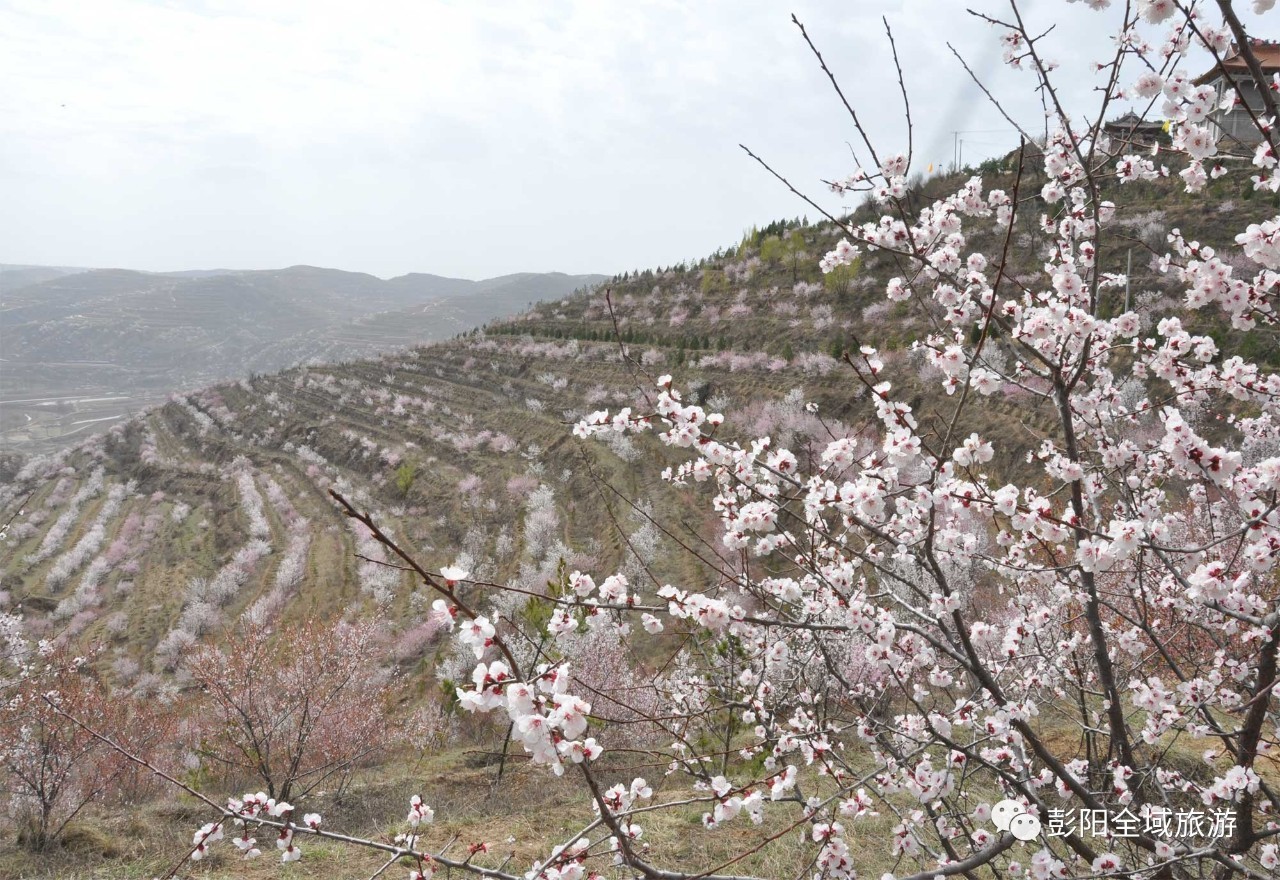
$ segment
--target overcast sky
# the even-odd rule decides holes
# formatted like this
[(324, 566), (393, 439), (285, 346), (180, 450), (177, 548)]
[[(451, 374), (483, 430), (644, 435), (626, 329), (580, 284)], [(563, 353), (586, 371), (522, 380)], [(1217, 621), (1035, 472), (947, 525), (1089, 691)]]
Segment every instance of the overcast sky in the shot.
[[(788, 17), (800, 15), (885, 152), (906, 147), (901, 108), (880, 16), (888, 16), (904, 60), (916, 124), (917, 166), (950, 163), (957, 128), (968, 159), (1016, 147), (1016, 137), (966, 77), (944, 44), (951, 39), (1028, 126), (1043, 119), (1030, 77), (1003, 68), (994, 30), (966, 15), (960, 0), (698, 0), (578, 0), (574, 2), (239, 0), (0, 0), (0, 262), (150, 269), (270, 268), (307, 263), (389, 276), (414, 271), (478, 278), (518, 271), (616, 272), (699, 257), (738, 239), (747, 226), (807, 210), (737, 148), (742, 141), (827, 203), (818, 179), (849, 173), (850, 122)], [(1033, 21), (1058, 24), (1050, 51), (1063, 65), (1069, 98), (1085, 109), (1114, 18), (1056, 0), (1024, 2)], [(971, 0), (979, 8), (1004, 11), (998, 0)]]

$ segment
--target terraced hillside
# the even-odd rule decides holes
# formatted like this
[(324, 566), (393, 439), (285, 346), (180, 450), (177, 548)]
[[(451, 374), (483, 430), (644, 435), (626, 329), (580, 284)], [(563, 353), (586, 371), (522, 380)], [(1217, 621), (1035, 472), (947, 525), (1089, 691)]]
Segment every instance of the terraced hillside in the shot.
[[(22, 608), (33, 633), (108, 642), (118, 683), (156, 682), (194, 641), (214, 635), (248, 609), (294, 616), (360, 614), (384, 607), (388, 642), (406, 663), (426, 657), (424, 597), (402, 573), (357, 558), (382, 552), (338, 513), (327, 492), (338, 489), (438, 567), (462, 559), (482, 581), (520, 581), (533, 589), (555, 575), (557, 564), (604, 569), (633, 560), (656, 564), (659, 576), (693, 576), (698, 565), (626, 500), (645, 496), (668, 504), (655, 467), (633, 468), (642, 440), (617, 438), (611, 448), (571, 437), (570, 423), (592, 410), (629, 405), (643, 411), (654, 376), (669, 372), (743, 434), (769, 433), (792, 447), (862, 428), (869, 410), (839, 357), (863, 341), (880, 347), (896, 386), (913, 389), (913, 408), (931, 418), (943, 400), (909, 342), (926, 329), (909, 304), (885, 301), (884, 284), (901, 269), (887, 256), (868, 256), (856, 270), (822, 276), (816, 262), (837, 241), (831, 225), (776, 224), (700, 264), (630, 274), (447, 341), (383, 358), (296, 368), (180, 395), (70, 449), (30, 460), (0, 492), (11, 523), (3, 550), (3, 604)], [(1033, 395), (1010, 386), (998, 407), (1008, 424), (971, 426), (1017, 438), (1018, 454), (1002, 466), (1017, 470), (1042, 438)], [(1128, 222), (1138, 254), (1102, 254), (1103, 263), (1133, 262), (1131, 296), (1139, 308), (1164, 296), (1167, 283), (1141, 255), (1146, 230), (1140, 213)], [(1033, 259), (1040, 235), (1032, 218), (1013, 239), (1014, 248)], [(1173, 188), (1152, 194), (1153, 211), (1175, 216), (1182, 204)], [(1180, 225), (1211, 240), (1214, 217), (1187, 214)], [(1244, 200), (1232, 205), (1234, 229), (1253, 207), (1260, 216), (1273, 206)], [(939, 178), (926, 185), (923, 197), (961, 182)], [(704, 523), (692, 519), (682, 540), (705, 534)]]
[[(517, 578), (536, 584), (551, 578), (561, 557), (577, 567), (604, 565), (622, 556), (622, 537), (601, 526), (599, 474), (628, 495), (636, 495), (648, 475), (625, 467), (635, 453), (626, 443), (617, 447), (620, 458), (580, 444), (567, 431), (566, 420), (603, 405), (641, 404), (615, 344), (475, 336), (394, 358), (296, 370), (183, 396), (70, 452), (38, 460), (7, 489), (9, 502), (34, 489), (8, 534), (5, 582), (10, 603), (22, 605), (32, 632), (112, 642), (122, 680), (169, 671), (191, 641), (215, 633), (248, 608), (283, 609), (290, 615), (337, 615), (388, 607), (400, 638), (424, 623), (422, 600), (397, 572), (357, 560), (356, 553), (378, 557), (366, 534), (348, 527), (324, 493), (332, 487), (373, 512), (379, 521), (438, 567), (465, 557), (476, 576), (495, 581)], [(709, 394), (755, 399), (762, 377), (742, 371), (718, 376)], [(657, 537), (641, 515), (614, 501), (614, 514), (631, 539), (657, 551)], [(773, 412), (760, 401), (760, 418), (801, 420), (800, 403), (795, 398)], [(797, 377), (775, 376), (767, 380), (774, 399), (782, 402)]]

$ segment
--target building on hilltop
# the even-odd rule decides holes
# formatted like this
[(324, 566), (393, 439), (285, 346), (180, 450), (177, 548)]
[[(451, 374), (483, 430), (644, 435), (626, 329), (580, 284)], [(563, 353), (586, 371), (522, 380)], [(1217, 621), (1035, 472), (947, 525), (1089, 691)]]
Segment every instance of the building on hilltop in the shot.
[(1158, 120), (1146, 120), (1131, 111), (1104, 124), (1104, 131), (1109, 141), (1108, 152), (1114, 155), (1149, 151), (1154, 145), (1168, 142), (1164, 121)]
[[(1277, 88), (1273, 82), (1257, 83), (1234, 42), (1224, 58), (1210, 70), (1194, 80), (1195, 85), (1209, 85), (1216, 90), (1216, 104), (1221, 105), (1224, 97), (1234, 89), (1237, 93), (1234, 105), (1225, 110), (1217, 108), (1211, 116), (1211, 122), (1217, 127), (1220, 139), (1254, 145), (1262, 139), (1252, 118), (1265, 118), (1261, 88)], [(1280, 73), (1280, 41), (1250, 40), (1250, 47), (1264, 74), (1273, 76)]]

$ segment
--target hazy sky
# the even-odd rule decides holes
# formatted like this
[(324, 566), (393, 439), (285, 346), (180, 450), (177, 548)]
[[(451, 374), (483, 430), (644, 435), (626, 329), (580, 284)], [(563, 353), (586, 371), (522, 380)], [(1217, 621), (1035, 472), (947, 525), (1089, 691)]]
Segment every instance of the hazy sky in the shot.
[[(573, 2), (242, 0), (0, 0), (0, 262), (140, 268), (269, 268), (307, 262), (387, 276), (415, 270), (477, 278), (524, 270), (608, 273), (695, 258), (737, 240), (746, 226), (808, 211), (737, 148), (743, 141), (825, 203), (839, 204), (817, 181), (853, 170), (846, 143), (856, 133), (788, 16), (793, 10), (804, 21), (884, 151), (905, 147), (901, 107), (880, 15), (894, 26), (913, 104), (918, 164), (951, 162), (955, 129), (961, 129), (966, 158), (1014, 148), (1017, 139), (971, 84), (945, 46), (950, 39), (1030, 127), (1043, 118), (1029, 76), (1002, 67), (994, 30), (964, 13), (965, 4), (1002, 13), (999, 0), (698, 0), (577, 0)], [(1096, 80), (1088, 67), (1105, 53), (1111, 18), (1058, 0), (1023, 2), (1036, 22), (1058, 24), (1051, 53), (1063, 64), (1069, 97), (1084, 109)]]

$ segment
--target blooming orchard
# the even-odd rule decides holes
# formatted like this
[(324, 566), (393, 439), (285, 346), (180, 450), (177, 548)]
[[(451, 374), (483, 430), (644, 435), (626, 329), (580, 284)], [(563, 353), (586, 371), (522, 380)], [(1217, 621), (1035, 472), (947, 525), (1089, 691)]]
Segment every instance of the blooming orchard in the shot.
[[(871, 255), (899, 267), (883, 291), (933, 328), (914, 345), (936, 374), (941, 405), (926, 413), (910, 402), (874, 345), (855, 343), (844, 358), (875, 423), (810, 451), (736, 433), (722, 415), (689, 402), (671, 375), (655, 379), (646, 410), (596, 411), (574, 427), (579, 439), (650, 433), (684, 457), (663, 476), (710, 507), (720, 525), (715, 549), (689, 548), (710, 569), (704, 583), (643, 584), (576, 571), (536, 600), (553, 606), (541, 631), (479, 605), (461, 566), (429, 573), (350, 505), (346, 511), (440, 593), (434, 617), (474, 654), (477, 665), (455, 694), (463, 711), (500, 717), (534, 763), (581, 780), (590, 809), (576, 830), (531, 866), (486, 868), (481, 850), (450, 858), (428, 832), (432, 810), (416, 797), (397, 842), (361, 841), (404, 859), (415, 879), (445, 867), (493, 876), (573, 880), (610, 871), (661, 879), (738, 876), (754, 854), (788, 834), (804, 837), (803, 873), (837, 879), (857, 876), (865, 859), (913, 879), (993, 870), (1041, 879), (1106, 875), (1268, 877), (1276, 866), (1277, 649), (1280, 644), (1280, 423), (1280, 375), (1225, 347), (1220, 313), (1236, 335), (1274, 332), (1280, 264), (1280, 217), (1210, 245), (1171, 229), (1157, 268), (1185, 297), (1180, 308), (1149, 318), (1122, 307), (1125, 279), (1110, 265), (1128, 192), (1176, 174), (1192, 195), (1224, 175), (1252, 174), (1254, 189), (1278, 192), (1272, 92), (1262, 89), (1258, 145), (1222, 141), (1212, 115), (1238, 100), (1234, 86), (1219, 96), (1181, 71), (1188, 53), (1252, 52), (1232, 5), (1143, 0), (1127, 5), (1111, 58), (1098, 65), (1102, 103), (1090, 120), (1064, 110), (1038, 33), (1025, 24), (1017, 5), (992, 18), (1009, 64), (1024, 70), (1045, 97), (1054, 128), (1040, 148), (1024, 145), (1015, 179), (991, 190), (977, 176), (921, 208), (909, 154), (880, 155), (869, 141), (861, 148), (872, 160), (833, 187), (869, 195), (883, 216), (861, 224), (838, 220), (845, 238), (820, 263), (829, 272)], [(585, 628), (655, 643), (673, 656), (650, 686), (647, 721), (663, 731), (645, 757), (646, 777), (620, 771), (608, 712), (557, 647)], [(645, 837), (646, 816), (700, 804), (705, 828), (742, 827), (743, 850), (717, 864), (683, 864)], [(991, 804), (1010, 799), (1048, 825), (1049, 811), (1128, 811), (1140, 820), (1133, 835), (1048, 834), (1026, 842), (991, 825)], [(1171, 142), (1154, 156), (1113, 147), (1101, 130), (1110, 107), (1128, 99), (1171, 120)], [(286, 862), (301, 853), (295, 836), (333, 833), (254, 797), (231, 802), (223, 819), (277, 831)], [(1038, 446), (1027, 463), (1008, 461), (996, 420), (1013, 392), (1034, 415)], [(1196, 807), (1229, 811), (1230, 834), (1177, 836), (1150, 820), (1156, 811)], [(1016, 281), (1012, 241), (1020, 223), (1047, 237), (1035, 282)], [(198, 854), (222, 835), (217, 823), (196, 833)], [(1223, 260), (1225, 249), (1240, 249), (1251, 269)], [(240, 850), (258, 852), (247, 829)]]

